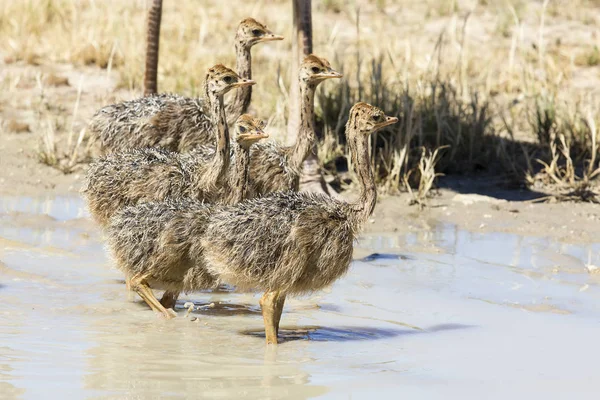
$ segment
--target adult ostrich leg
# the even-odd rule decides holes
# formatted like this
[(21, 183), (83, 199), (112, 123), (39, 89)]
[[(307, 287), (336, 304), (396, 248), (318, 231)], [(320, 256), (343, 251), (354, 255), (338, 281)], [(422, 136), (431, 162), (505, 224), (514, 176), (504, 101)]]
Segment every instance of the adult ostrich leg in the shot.
[[(295, 78), (298, 74), (298, 70), (300, 62), (305, 57), (313, 52), (312, 25), (311, 0), (292, 0), (293, 6), (292, 62), (291, 74), (292, 80), (290, 88), (288, 126), (288, 135), (289, 141), (296, 140), (296, 136), (301, 122), (300, 118), (299, 89), (298, 82)], [(317, 192), (334, 195), (335, 191), (328, 186), (322, 175), (316, 153), (316, 147), (303, 163), (302, 174), (300, 181), (301, 191)]]
[(157, 76), (159, 53), (159, 43), (160, 29), (162, 10), (162, 0), (153, 0), (148, 14), (147, 27), (147, 40), (145, 65), (144, 84), (144, 96), (146, 96), (157, 93)]

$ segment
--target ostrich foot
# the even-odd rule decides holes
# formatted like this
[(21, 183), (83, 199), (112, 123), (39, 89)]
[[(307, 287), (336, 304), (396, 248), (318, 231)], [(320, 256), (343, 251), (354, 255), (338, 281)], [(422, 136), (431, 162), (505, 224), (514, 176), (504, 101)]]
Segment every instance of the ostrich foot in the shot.
[(170, 319), (175, 317), (178, 315), (171, 309), (167, 309), (157, 300), (152, 291), (143, 277), (134, 277), (129, 280), (131, 289), (135, 291), (153, 310), (162, 314), (165, 318)]

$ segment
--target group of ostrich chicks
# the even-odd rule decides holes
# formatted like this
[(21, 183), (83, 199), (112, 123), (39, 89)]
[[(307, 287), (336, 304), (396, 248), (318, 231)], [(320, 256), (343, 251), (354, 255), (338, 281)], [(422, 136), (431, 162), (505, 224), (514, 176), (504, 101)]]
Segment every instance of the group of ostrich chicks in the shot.
[[(128, 287), (135, 292), (154, 310), (169, 318), (176, 316), (174, 305), (180, 293), (211, 289), (221, 284), (229, 284), (241, 289), (265, 292), (260, 300), (267, 343), (276, 344), (281, 315), (286, 296), (316, 291), (329, 285), (347, 271), (352, 258), (353, 243), (362, 226), (373, 211), (376, 201), (376, 188), (369, 158), (368, 141), (370, 133), (398, 121), (378, 108), (364, 103), (356, 103), (350, 111), (346, 134), (352, 165), (360, 183), (360, 198), (352, 204), (322, 194), (298, 192), (302, 164), (311, 151), (316, 140), (314, 129), (314, 97), (317, 86), (324, 80), (342, 78), (325, 59), (312, 55), (306, 56), (299, 69), (301, 121), (295, 145), (287, 146), (266, 139), (263, 122), (246, 113), (251, 101), (251, 47), (257, 43), (284, 39), (249, 17), (241, 22), (236, 33), (237, 73), (220, 64), (208, 69), (204, 86), (204, 99), (195, 99), (173, 94), (158, 94), (104, 107), (95, 114), (89, 126), (93, 138), (98, 142), (102, 155), (90, 165), (82, 191), (94, 220), (102, 227), (110, 250), (118, 268), (124, 272)], [(224, 95), (234, 89), (238, 91), (230, 104), (224, 105)], [(151, 289), (166, 290), (159, 302)], [(229, 123), (235, 124), (235, 136), (230, 140)]]

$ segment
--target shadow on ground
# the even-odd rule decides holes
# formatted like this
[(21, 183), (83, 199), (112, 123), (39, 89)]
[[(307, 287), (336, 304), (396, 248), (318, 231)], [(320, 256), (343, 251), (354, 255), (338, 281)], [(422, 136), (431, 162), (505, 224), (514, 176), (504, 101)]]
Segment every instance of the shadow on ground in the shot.
[[(292, 341), (303, 340), (322, 342), (338, 342), (372, 340), (378, 340), (402, 336), (437, 333), (439, 332), (472, 328), (472, 325), (454, 324), (441, 324), (425, 329), (405, 329), (385, 328), (363, 327), (358, 326), (348, 327), (344, 326), (340, 327), (329, 327), (311, 326), (295, 327), (291, 326), (285, 327), (281, 327), (278, 335), (280, 343)], [(264, 339), (265, 337), (264, 330), (260, 329), (254, 330), (245, 330), (239, 333)]]
[(373, 253), (357, 260), (358, 261), (367, 262), (371, 262), (379, 260), (395, 261), (396, 260), (400, 261), (409, 260), (415, 260), (415, 257), (401, 254), (385, 253)]
[(503, 178), (496, 176), (487, 176), (479, 174), (474, 176), (446, 176), (439, 179), (437, 183), (438, 188), (451, 190), (457, 193), (464, 194), (475, 194), (487, 196), (502, 200), (517, 202), (534, 200), (547, 196), (544, 194), (532, 191), (524, 187), (520, 187), (512, 182), (510, 182)]

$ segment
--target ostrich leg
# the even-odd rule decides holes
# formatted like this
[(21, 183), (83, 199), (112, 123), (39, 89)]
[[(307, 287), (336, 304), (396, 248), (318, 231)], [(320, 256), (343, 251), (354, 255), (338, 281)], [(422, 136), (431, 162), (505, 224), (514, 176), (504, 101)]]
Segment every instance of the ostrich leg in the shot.
[(174, 311), (169, 309), (165, 309), (156, 298), (145, 280), (143, 276), (138, 276), (133, 277), (129, 280), (131, 288), (154, 310), (162, 314), (165, 318), (170, 319), (176, 317), (177, 315)]
[(273, 291), (271, 292), (265, 292), (259, 301), (262, 311), (265, 329), (266, 344), (278, 344), (278, 336), (279, 324), (285, 300), (285, 294), (279, 291)]

